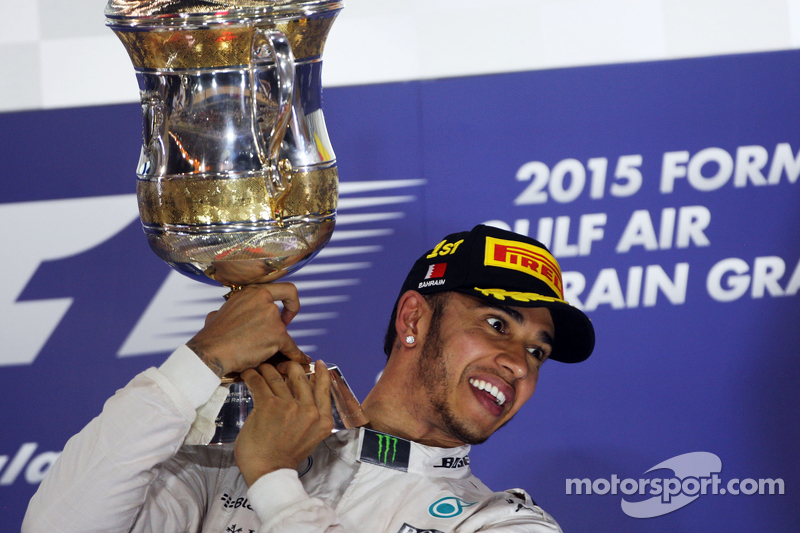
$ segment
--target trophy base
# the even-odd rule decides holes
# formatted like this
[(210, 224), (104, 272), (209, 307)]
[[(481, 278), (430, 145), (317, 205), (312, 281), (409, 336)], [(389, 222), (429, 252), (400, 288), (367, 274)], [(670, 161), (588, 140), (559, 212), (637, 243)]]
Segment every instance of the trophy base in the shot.
[[(216, 420), (216, 431), (208, 445), (234, 443), (246, 419), (253, 407), (253, 400), (249, 390), (245, 383), (240, 381), (232, 381), (228, 386), (230, 392)], [(328, 369), (331, 379), (331, 388), (332, 410), (334, 425), (333, 432), (359, 427), (367, 424), (368, 420), (354, 394), (336, 365), (330, 365)], [(307, 375), (314, 374), (314, 366), (312, 362), (311, 368)]]

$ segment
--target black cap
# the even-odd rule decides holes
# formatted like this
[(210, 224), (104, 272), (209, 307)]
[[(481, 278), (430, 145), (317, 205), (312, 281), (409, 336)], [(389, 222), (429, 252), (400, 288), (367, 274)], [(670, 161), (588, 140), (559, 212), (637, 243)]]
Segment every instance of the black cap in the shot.
[(568, 363), (582, 362), (593, 352), (595, 341), (594, 329), (590, 320), (584, 313), (564, 300), (562, 275), (558, 263), (546, 247), (538, 241), (512, 232), (489, 226), (479, 225), (469, 231), (449, 235), (416, 261), (403, 284), (400, 295), (411, 289), (425, 295), (449, 290), (516, 307), (543, 307), (550, 310), (555, 328), (555, 341), (550, 359)]

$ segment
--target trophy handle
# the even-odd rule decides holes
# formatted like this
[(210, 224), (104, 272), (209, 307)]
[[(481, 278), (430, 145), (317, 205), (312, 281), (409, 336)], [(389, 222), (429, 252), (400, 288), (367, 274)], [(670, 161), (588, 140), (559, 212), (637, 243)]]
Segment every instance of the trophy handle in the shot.
[[(292, 115), (295, 78), (295, 65), (293, 53), (286, 35), (279, 30), (257, 28), (254, 34), (251, 51), (251, 60), (249, 74), (252, 94), (251, 101), (252, 132), (256, 141), (256, 148), (262, 167), (266, 169), (265, 179), (268, 192), (272, 200), (276, 218), (279, 218), (277, 206), (288, 190), (291, 165), (288, 159), (278, 161), (286, 130)], [(262, 88), (256, 72), (256, 65), (266, 62), (263, 56), (264, 46), (268, 49), (275, 66), (278, 85), (278, 106), (277, 115), (270, 134), (268, 143), (265, 143), (258, 121), (258, 93)], [(263, 148), (267, 144), (266, 154)]]

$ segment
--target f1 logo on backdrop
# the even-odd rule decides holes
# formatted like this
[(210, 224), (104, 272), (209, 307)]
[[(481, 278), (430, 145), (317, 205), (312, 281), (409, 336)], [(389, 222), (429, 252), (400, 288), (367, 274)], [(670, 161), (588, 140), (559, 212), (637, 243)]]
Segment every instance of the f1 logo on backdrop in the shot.
[(43, 262), (64, 259), (87, 251), (105, 242), (121, 231), (138, 217), (138, 212), (135, 194), (125, 195), (0, 204), (0, 226), (17, 230), (4, 233), (3, 253), (0, 257), (0, 315), (3, 319), (0, 323), (0, 366), (22, 365), (31, 364), (65, 315), (73, 302), (72, 297), (30, 301), (16, 301)]
[[(85, 252), (111, 239), (139, 217), (135, 194), (126, 195), (0, 204), (0, 223), (9, 228), (21, 228), (17, 233), (9, 233), (4, 241), (4, 252), (0, 260), (0, 317), (0, 366), (27, 365), (34, 361), (73, 303), (72, 297), (22, 301), (18, 299), (43, 262), (65, 259)], [(170, 351), (202, 327), (206, 312), (218, 306), (225, 289), (198, 283), (172, 271), (134, 328), (123, 342), (117, 355), (125, 357)], [(330, 244), (318, 255), (317, 259), (361, 256), (382, 251), (384, 247), (373, 239), (389, 237), (393, 232), (392, 228), (377, 227), (385, 221), (403, 218), (405, 214), (397, 205), (416, 202), (415, 195), (384, 195), (385, 190), (415, 188), (425, 184), (424, 180), (381, 180), (340, 183), (337, 227)], [(355, 286), (360, 282), (357, 278), (304, 281), (309, 276), (330, 276), (335, 273), (371, 268), (370, 261), (314, 263), (300, 271), (302, 281), (294, 281), (302, 295), (304, 306), (317, 306), (345, 301), (350, 297), (346, 294), (314, 296), (313, 291), (326, 288)], [(297, 325), (335, 318), (336, 312), (311, 312), (295, 319)], [(325, 328), (290, 329), (292, 336), (300, 339), (326, 334)], [(305, 352), (314, 351), (314, 345), (301, 345)], [(355, 208), (360, 212), (351, 215), (346, 213)], [(364, 212), (372, 207), (377, 212)]]

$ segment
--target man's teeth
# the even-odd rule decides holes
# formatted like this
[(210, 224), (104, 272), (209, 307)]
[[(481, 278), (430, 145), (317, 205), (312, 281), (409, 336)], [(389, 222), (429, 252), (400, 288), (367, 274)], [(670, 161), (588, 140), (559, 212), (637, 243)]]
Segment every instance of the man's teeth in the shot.
[(493, 396), (497, 404), (502, 406), (505, 402), (506, 399), (504, 394), (498, 390), (498, 387), (486, 382), (483, 380), (469, 379), (470, 384), (480, 390), (487, 392)]

